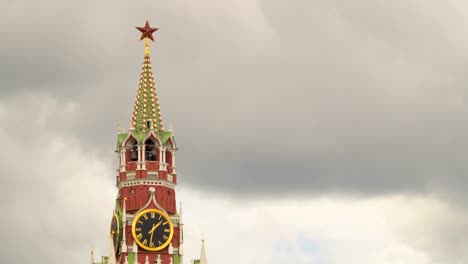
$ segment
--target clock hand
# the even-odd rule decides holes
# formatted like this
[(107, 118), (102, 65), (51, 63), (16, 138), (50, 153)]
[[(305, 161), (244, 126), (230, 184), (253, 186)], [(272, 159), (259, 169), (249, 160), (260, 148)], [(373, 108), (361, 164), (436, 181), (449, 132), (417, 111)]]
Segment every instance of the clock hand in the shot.
[(148, 233), (149, 234), (153, 232), (155, 228), (155, 224), (154, 223), (151, 229)]
[(153, 240), (152, 240), (154, 232), (154, 229), (151, 230), (150, 242), (150, 246), (151, 244)]
[(161, 225), (162, 221), (161, 220), (158, 224), (157, 223), (155, 227), (154, 227), (152, 231), (154, 232), (155, 228), (156, 229)]
[(150, 239), (151, 244), (153, 240), (152, 238), (153, 238), (154, 231), (160, 224), (161, 226), (162, 221), (161, 220), (158, 224), (154, 225), (153, 226), (151, 230), (148, 232), (151, 234)]
[(152, 229), (147, 233), (150, 234), (151, 232), (151, 235), (158, 226), (159, 228), (159, 224), (160, 226), (162, 222), (161, 220), (158, 224), (154, 225), (153, 225)]

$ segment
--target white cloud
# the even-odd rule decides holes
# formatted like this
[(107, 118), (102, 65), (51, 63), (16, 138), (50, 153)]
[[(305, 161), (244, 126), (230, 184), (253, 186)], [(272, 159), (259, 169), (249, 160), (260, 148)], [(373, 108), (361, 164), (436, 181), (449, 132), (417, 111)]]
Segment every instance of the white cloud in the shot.
[[(106, 241), (115, 195), (112, 182), (113, 174), (110, 166), (92, 152), (82, 149), (73, 138), (62, 136), (52, 129), (51, 122), (60, 122), (72, 116), (73, 104), (62, 104), (49, 97), (37, 95), (24, 95), (0, 103), (0, 122), (5, 125), (0, 128), (0, 136), (3, 140), (0, 155), (2, 162), (2, 179), (0, 208), (5, 214), (1, 219), (2, 233), (6, 242), (0, 251), (5, 263), (16, 263), (42, 262), (73, 259), (67, 263), (83, 263), (83, 256), (89, 255), (89, 247), (94, 243), (101, 245)], [(2, 111), (8, 107), (8, 115)], [(99, 247), (99, 252), (105, 250)]]
[(398, 239), (416, 249), (422, 252), (428, 252), (431, 257), (431, 263), (437, 264), (450, 263), (458, 264), (467, 263), (468, 259), (468, 254), (466, 250), (468, 246), (468, 215), (466, 208), (457, 206), (439, 199), (421, 197), (413, 199), (409, 199), (405, 197), (400, 197), (396, 202), (388, 207), (388, 221), (391, 222), (391, 229)]
[[(232, 201), (181, 188), (179, 196), (184, 202), (184, 214), (186, 221), (187, 240), (193, 243), (186, 246), (187, 255), (196, 257), (199, 253), (199, 241), (202, 232), (206, 232), (208, 255), (212, 263), (328, 263), (332, 264), (345, 263), (403, 263), (426, 264), (431, 263), (431, 252), (416, 248), (393, 232), (394, 222), (402, 217), (396, 208), (409, 204), (414, 200), (424, 203), (425, 199), (408, 197), (404, 200), (397, 197), (355, 200), (348, 198), (330, 197), (299, 199), (283, 199), (276, 201)], [(414, 225), (418, 225), (419, 218), (411, 218), (407, 220)], [(395, 218), (388, 218), (391, 214)]]

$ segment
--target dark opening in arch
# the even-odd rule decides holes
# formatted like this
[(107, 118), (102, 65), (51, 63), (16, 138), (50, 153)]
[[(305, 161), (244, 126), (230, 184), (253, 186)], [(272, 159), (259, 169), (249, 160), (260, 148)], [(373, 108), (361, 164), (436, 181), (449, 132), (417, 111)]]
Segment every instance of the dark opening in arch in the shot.
[(152, 139), (148, 139), (145, 143), (145, 159), (148, 161), (156, 161), (157, 159), (157, 149), (155, 144), (153, 140)]

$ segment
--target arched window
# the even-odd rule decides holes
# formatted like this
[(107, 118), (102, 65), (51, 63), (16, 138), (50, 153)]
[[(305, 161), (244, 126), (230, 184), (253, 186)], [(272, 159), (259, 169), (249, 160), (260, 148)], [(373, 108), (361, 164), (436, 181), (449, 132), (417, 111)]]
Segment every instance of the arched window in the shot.
[(156, 161), (157, 159), (157, 149), (155, 144), (153, 140), (152, 139), (148, 139), (145, 143), (145, 157), (147, 161)]
[(132, 139), (128, 142), (127, 146), (130, 152), (130, 161), (138, 161), (138, 149), (137, 142), (133, 139)]

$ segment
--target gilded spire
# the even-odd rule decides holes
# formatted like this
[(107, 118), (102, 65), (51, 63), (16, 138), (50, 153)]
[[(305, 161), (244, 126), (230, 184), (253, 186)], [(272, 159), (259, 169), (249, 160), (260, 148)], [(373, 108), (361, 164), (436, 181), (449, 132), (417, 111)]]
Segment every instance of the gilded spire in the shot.
[(144, 39), (146, 40), (145, 47), (145, 53), (143, 65), (136, 97), (133, 115), (131, 123), (133, 128), (137, 132), (145, 132), (151, 129), (153, 129), (158, 132), (164, 131), (156, 89), (149, 54), (149, 39), (154, 40), (152, 33), (159, 29), (157, 28), (150, 28), (148, 21), (146, 21), (145, 26), (136, 28), (142, 33), (140, 40)]
[(149, 47), (149, 40), (150, 39), (146, 38), (145, 51), (145, 55), (147, 55), (148, 56), (150, 52)]

